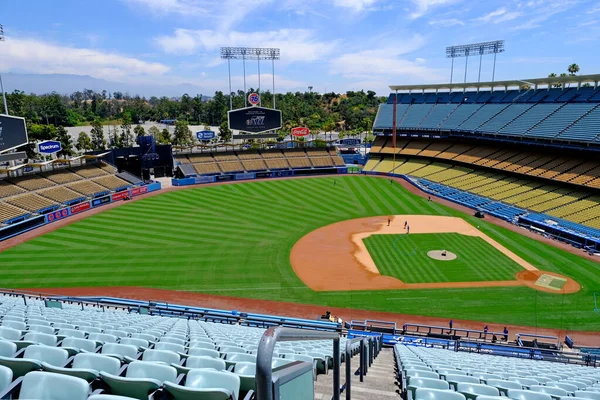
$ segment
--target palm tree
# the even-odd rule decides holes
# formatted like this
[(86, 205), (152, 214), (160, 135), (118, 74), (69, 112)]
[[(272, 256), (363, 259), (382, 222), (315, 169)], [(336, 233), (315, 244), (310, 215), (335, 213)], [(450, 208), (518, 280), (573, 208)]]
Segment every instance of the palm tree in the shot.
[(567, 71), (568, 69), (569, 75), (573, 76), (577, 74), (580, 70), (580, 68), (577, 63), (572, 63), (574, 64), (569, 65)]

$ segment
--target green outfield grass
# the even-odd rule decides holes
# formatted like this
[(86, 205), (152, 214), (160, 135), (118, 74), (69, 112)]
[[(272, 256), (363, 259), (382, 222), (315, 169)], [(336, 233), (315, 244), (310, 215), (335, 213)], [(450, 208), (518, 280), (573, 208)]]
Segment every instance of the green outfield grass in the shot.
[[(13, 288), (133, 285), (313, 304), (476, 320), (586, 330), (600, 330), (600, 317), (594, 313), (593, 291), (600, 291), (600, 265), (593, 262), (411, 194), (399, 185), (386, 179), (356, 176), (254, 182), (179, 190), (129, 203), (85, 219), (0, 253), (0, 286)], [(563, 296), (540, 292), (524, 287), (389, 291), (314, 292), (303, 285), (290, 267), (289, 254), (294, 243), (306, 234), (324, 225), (353, 218), (391, 214), (426, 214), (460, 216), (472, 224), (480, 225), (482, 231), (540, 269), (557, 272), (572, 277), (583, 285), (583, 290), (576, 294)]]
[[(380, 273), (397, 278), (407, 283), (456, 282), (514, 280), (517, 272), (523, 270), (521, 266), (506, 256), (479, 237), (473, 237), (455, 233), (435, 233), (431, 234), (403, 234), (399, 235), (379, 234), (373, 235), (363, 240)], [(426, 255), (429, 250), (445, 250), (456, 253), (457, 258), (451, 261), (435, 260)]]

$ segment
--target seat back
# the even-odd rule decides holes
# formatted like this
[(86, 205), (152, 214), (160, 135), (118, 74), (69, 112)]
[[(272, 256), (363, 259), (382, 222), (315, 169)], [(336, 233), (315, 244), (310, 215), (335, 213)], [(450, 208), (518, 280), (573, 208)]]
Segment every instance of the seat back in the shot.
[(15, 321), (5, 320), (1, 323), (3, 327), (7, 327), (22, 331), (26, 329), (26, 325), (25, 322)]
[(73, 337), (68, 337), (64, 339), (61, 344), (61, 347), (73, 348), (90, 352), (94, 352), (96, 348), (96, 342), (92, 340), (84, 339)]
[(429, 378), (410, 377), (408, 382), (409, 386), (437, 389), (444, 390), (448, 390), (449, 386), (448, 382), (442, 380)]
[(125, 344), (132, 345), (145, 348), (149, 347), (149, 342), (146, 340), (138, 338), (121, 338), (120, 343), (121, 344)]
[(218, 351), (209, 349), (199, 348), (191, 348), (189, 349), (188, 350), (188, 355), (191, 356), (206, 356), (215, 358), (219, 358), (220, 355)]
[(536, 392), (531, 391), (527, 390), (509, 389), (507, 393), (507, 397), (516, 400), (552, 400), (551, 396), (547, 394)]
[(497, 388), (491, 386), (480, 384), (460, 382), (457, 385), (457, 391), (463, 393), (470, 393), (479, 395), (494, 396), (500, 396), (499, 392)]
[(185, 340), (173, 337), (164, 337), (160, 339), (161, 344), (162, 343), (172, 343), (181, 345), (185, 345), (186, 341)]
[(190, 348), (202, 348), (214, 350), (215, 348), (213, 344), (212, 343), (208, 343), (204, 341), (195, 341), (190, 344)]
[(600, 394), (599, 392), (585, 391), (581, 391), (577, 390), (579, 391), (575, 391), (575, 397), (577, 397), (595, 400), (600, 400)]
[(227, 354), (225, 359), (228, 361), (234, 361), (239, 362), (237, 361), (251, 362), (255, 363), (258, 356), (250, 354), (234, 353), (230, 353), (232, 354)]
[(102, 347), (101, 354), (112, 354), (122, 356), (135, 357), (138, 350), (136, 346), (113, 343), (105, 343)]
[(21, 330), (19, 330), (6, 326), (0, 326), (0, 338), (6, 339), (9, 340), (19, 340), (21, 337)]
[(133, 361), (128, 365), (126, 373), (126, 378), (136, 378), (155, 379), (161, 382), (170, 382), (175, 383), (177, 379), (177, 370), (173, 367), (153, 362), (137, 361)]
[(56, 346), (58, 340), (56, 336), (43, 333), (35, 332), (30, 332), (24, 335), (24, 340), (26, 341), (43, 344), (47, 346)]
[(446, 381), (450, 382), (454, 382), (471, 383), (476, 384), (480, 383), (480, 379), (476, 377), (472, 376), (462, 375), (461, 375), (450, 374), (446, 375)]
[(182, 345), (177, 344), (173, 343), (161, 342), (157, 342), (155, 345), (154, 349), (159, 350), (168, 350), (170, 351), (183, 353), (185, 351), (185, 347)]
[(432, 371), (416, 370), (412, 369), (407, 371), (406, 370), (406, 375), (410, 377), (422, 377), (426, 378), (439, 379), (439, 375), (436, 373)]
[(256, 363), (250, 362), (237, 362), (234, 368), (234, 372), (237, 374), (242, 375), (248, 375), (255, 376), (256, 370)]
[(51, 327), (47, 325), (30, 324), (27, 329), (31, 332), (39, 332), (49, 334), (54, 334), (55, 330)]
[(0, 340), (0, 356), (5, 357), (10, 357), (14, 355), (16, 353), (17, 349), (17, 345), (14, 343), (4, 340)]
[(51, 400), (61, 399), (78, 400), (86, 400), (88, 396), (88, 384), (85, 380), (71, 376), (46, 372), (33, 371), (26, 374), (22, 382), (19, 398), (24, 399)]
[(465, 400), (465, 396), (459, 393), (447, 390), (418, 387), (415, 394), (414, 400)]
[(85, 331), (63, 328), (58, 331), (58, 335), (67, 337), (84, 338), (85, 338)]
[(157, 350), (149, 349), (144, 351), (142, 358), (142, 361), (163, 362), (168, 364), (175, 363), (179, 363), (180, 359), (180, 355), (174, 352), (166, 350)]
[(187, 358), (185, 366), (190, 369), (199, 368), (213, 368), (219, 371), (226, 369), (226, 364), (224, 360), (217, 358), (210, 357), (206, 356), (191, 356)]
[(37, 360), (41, 362), (45, 362), (51, 365), (61, 367), (65, 365), (68, 358), (68, 352), (64, 349), (42, 345), (31, 345), (26, 347), (23, 358), (25, 358)]
[(232, 373), (223, 371), (214, 371), (202, 369), (192, 369), (187, 375), (185, 386), (191, 388), (196, 388), (200, 389), (207, 388), (223, 388), (234, 394), (236, 399), (239, 398), (240, 378), (236, 375)]
[(568, 392), (563, 389), (555, 387), (537, 385), (533, 385), (529, 387), (530, 392), (531, 391), (549, 394), (553, 396), (568, 396)]
[(498, 388), (513, 389), (517, 389), (521, 390), (522, 389), (522, 385), (520, 383), (511, 381), (504, 380), (488, 379), (487, 383), (489, 386), (493, 386)]
[(104, 372), (117, 375), (121, 365), (119, 360), (115, 358), (95, 353), (81, 353), (74, 356), (72, 368), (87, 369), (92, 369), (100, 372)]
[(4, 366), (0, 366), (0, 392), (4, 391), (11, 383), (13, 378), (13, 373), (12, 369), (9, 368)]
[(100, 341), (98, 342), (112, 343), (116, 343), (117, 341), (117, 337), (113, 335), (100, 333), (90, 333), (88, 337), (88, 339), (93, 340)]

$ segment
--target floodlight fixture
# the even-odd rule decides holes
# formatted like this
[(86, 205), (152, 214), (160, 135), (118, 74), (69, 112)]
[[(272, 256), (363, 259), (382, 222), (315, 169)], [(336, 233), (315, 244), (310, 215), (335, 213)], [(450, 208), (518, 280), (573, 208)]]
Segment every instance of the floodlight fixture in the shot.
[(451, 74), (450, 84), (452, 83), (453, 77), (453, 72), (454, 58), (465, 57), (465, 71), (464, 82), (466, 83), (468, 64), (468, 56), (479, 55), (480, 59), (479, 67), (478, 82), (480, 82), (481, 74), (481, 67), (483, 54), (484, 55), (494, 54), (494, 58), (492, 78), (492, 83), (495, 77), (496, 59), (497, 54), (505, 51), (505, 40), (498, 40), (497, 41), (493, 41), (453, 46), (446, 47), (446, 57), (452, 59)]

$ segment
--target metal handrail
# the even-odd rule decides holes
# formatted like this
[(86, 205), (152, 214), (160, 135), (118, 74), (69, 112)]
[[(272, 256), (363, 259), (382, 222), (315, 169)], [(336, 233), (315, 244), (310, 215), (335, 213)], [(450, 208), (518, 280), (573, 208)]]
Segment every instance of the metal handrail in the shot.
[(333, 400), (340, 400), (340, 349), (339, 347), (340, 337), (337, 333), (321, 331), (312, 331), (282, 327), (281, 326), (268, 328), (260, 340), (257, 354), (256, 375), (256, 396), (257, 400), (273, 400), (273, 394), (271, 389), (272, 379), (272, 361), (275, 344), (279, 341), (323, 340), (326, 339), (333, 340)]
[(347, 340), (346, 344), (345, 355), (345, 368), (346, 382), (345, 384), (346, 400), (351, 400), (351, 381), (353, 373), (351, 365), (352, 351), (352, 345), (360, 341), (359, 355), (360, 355), (359, 365), (360, 381), (363, 382), (363, 357), (364, 353), (363, 349), (365, 337), (358, 337), (350, 340)]

